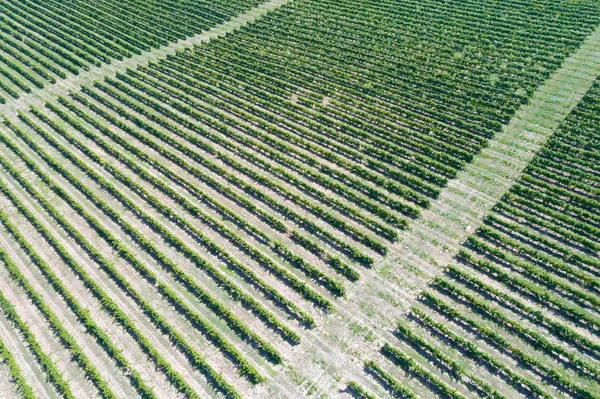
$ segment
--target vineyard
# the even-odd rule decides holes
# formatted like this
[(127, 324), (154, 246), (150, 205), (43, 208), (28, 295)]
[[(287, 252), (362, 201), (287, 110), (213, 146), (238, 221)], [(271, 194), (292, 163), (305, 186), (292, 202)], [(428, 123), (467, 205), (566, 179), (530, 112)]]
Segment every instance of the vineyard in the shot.
[[(523, 173), (458, 250), (450, 266), (411, 284), (428, 287), (415, 299), (409, 288), (387, 278), (384, 270), (405, 252), (419, 253), (403, 240), (442, 196), (552, 75), (586, 42), (594, 44), (600, 22), (600, 3), (592, 0), (484, 1), (388, 0), (157, 1), (18, 0), (0, 3), (0, 366), (0, 397), (38, 398), (375, 397), (600, 397), (600, 253), (599, 160), (600, 84), (598, 80), (533, 159), (521, 167)], [(385, 321), (362, 305), (361, 299), (378, 296), (397, 304)], [(150, 57), (176, 43), (183, 47), (155, 61)], [(588, 62), (590, 70), (600, 75), (595, 59)], [(515, 146), (515, 153), (532, 152)]]

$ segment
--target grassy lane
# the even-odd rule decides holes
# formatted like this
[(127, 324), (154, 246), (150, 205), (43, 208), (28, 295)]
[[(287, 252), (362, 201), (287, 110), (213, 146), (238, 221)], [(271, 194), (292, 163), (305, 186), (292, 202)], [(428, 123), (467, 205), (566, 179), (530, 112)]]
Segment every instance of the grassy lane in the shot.
[(97, 67), (93, 67), (76, 75), (68, 74), (66, 78), (40, 89), (32, 89), (31, 93), (24, 95), (17, 99), (8, 101), (3, 106), (4, 113), (8, 114), (15, 113), (19, 110), (28, 110), (30, 106), (40, 106), (47, 100), (66, 94), (70, 91), (108, 76), (113, 76), (128, 69), (133, 69), (164, 58), (186, 48), (203, 43), (215, 38), (224, 36), (228, 33), (253, 22), (270, 11), (274, 10), (288, 2), (288, 0), (270, 0), (237, 16), (226, 22), (184, 40), (180, 40), (150, 51), (145, 51), (137, 55)]

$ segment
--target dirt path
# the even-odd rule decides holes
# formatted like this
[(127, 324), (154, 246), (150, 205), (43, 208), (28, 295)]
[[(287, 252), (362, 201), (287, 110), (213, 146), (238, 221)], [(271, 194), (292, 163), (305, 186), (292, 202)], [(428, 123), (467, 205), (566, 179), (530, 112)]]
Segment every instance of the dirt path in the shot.
[(28, 110), (31, 105), (40, 106), (47, 100), (66, 94), (71, 90), (78, 90), (82, 85), (89, 84), (97, 80), (102, 80), (108, 76), (113, 76), (128, 69), (134, 69), (141, 65), (146, 65), (151, 62), (157, 61), (184, 49), (197, 45), (222, 36), (253, 22), (262, 16), (285, 4), (290, 0), (268, 0), (226, 22), (186, 39), (171, 43), (165, 46), (145, 52), (123, 60), (93, 68), (88, 71), (83, 71), (77, 75), (69, 74), (66, 79), (59, 80), (54, 84), (46, 86), (41, 89), (33, 89), (31, 93), (23, 96), (18, 99), (7, 102), (2, 108), (4, 114), (12, 114), (20, 110)]

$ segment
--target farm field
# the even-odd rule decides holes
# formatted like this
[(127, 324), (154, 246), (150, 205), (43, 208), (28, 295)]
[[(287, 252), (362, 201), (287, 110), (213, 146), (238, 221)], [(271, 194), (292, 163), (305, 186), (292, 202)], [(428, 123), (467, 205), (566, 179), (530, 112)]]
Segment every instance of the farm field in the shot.
[(0, 3), (0, 319), (0, 397), (67, 398), (462, 397), (600, 397), (599, 319), (600, 215), (599, 199), (600, 157), (600, 5), (597, 1), (279, 0), (265, 1), (17, 1)]

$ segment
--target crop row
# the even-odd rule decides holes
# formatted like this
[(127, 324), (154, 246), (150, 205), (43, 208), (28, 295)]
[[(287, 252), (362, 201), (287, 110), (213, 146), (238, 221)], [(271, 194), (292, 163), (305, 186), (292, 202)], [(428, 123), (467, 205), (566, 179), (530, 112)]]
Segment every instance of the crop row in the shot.
[(4, 294), (0, 291), (0, 308), (3, 312), (3, 316), (16, 328), (27, 345), (29, 350), (33, 355), (40, 366), (45, 373), (47, 381), (64, 397), (70, 399), (74, 397), (68, 383), (62, 377), (59, 371), (48, 355), (44, 353), (41, 347), (37, 341), (34, 334), (24, 321), (19, 316), (13, 304), (8, 301)]
[[(69, 292), (65, 286), (44, 260), (37, 255), (33, 248), (18, 231), (6, 216), (2, 215), (1, 223), (22, 248), (55, 290), (66, 302), (88, 334), (92, 335), (122, 371), (130, 372), (129, 377), (133, 386), (137, 387), (139, 394), (149, 397), (155, 397), (152, 391), (140, 378), (139, 374), (132, 369), (129, 363), (111, 341), (107, 334), (95, 323), (89, 314)], [(0, 255), (4, 264), (13, 280), (23, 288), (29, 298), (44, 316), (57, 336), (65, 347), (69, 349), (72, 357), (84, 371), (86, 375), (94, 384), (103, 398), (116, 398), (114, 394), (100, 376), (96, 368), (92, 365), (82, 349), (65, 329), (57, 317), (50, 309), (41, 297), (34, 290), (30, 284), (10, 258), (6, 252), (2, 251)], [(13, 195), (3, 189), (3, 194)]]
[[(324, 240), (358, 262), (369, 265), (373, 262), (372, 258), (364, 254), (356, 247), (338, 238), (309, 219), (296, 212), (247, 182), (247, 179), (241, 179), (209, 158), (200, 154), (197, 150), (189, 147), (189, 143), (217, 157), (229, 166), (251, 178), (257, 179), (264, 185), (274, 185), (270, 180), (260, 175), (254, 170), (245, 166), (235, 159), (220, 151), (213, 144), (205, 142), (205, 137), (214, 136), (216, 142), (222, 142), (220, 138), (201, 126), (181, 117), (148, 98), (143, 98), (144, 102), (152, 104), (154, 110), (168, 115), (172, 120), (162, 117), (136, 105), (132, 100), (102, 85), (97, 83), (96, 86), (120, 101), (135, 109), (147, 118), (159, 124), (170, 132), (184, 139), (186, 145), (174, 139), (164, 131), (154, 128), (149, 124), (137, 117), (133, 116), (122, 107), (116, 106), (106, 98), (97, 94), (93, 95), (89, 89), (82, 90), (87, 94), (91, 94), (95, 100), (112, 109), (160, 139), (216, 174), (227, 179), (228, 183), (241, 189), (284, 217), (290, 219), (322, 240)], [(195, 132), (203, 132), (202, 136), (195, 134), (191, 134), (181, 128), (180, 125), (185, 126)]]
[[(201, 81), (194, 79), (193, 70), (186, 66), (175, 66), (169, 69), (156, 65), (156, 70), (143, 67), (139, 69), (148, 76), (142, 76), (132, 71), (128, 71), (128, 74), (151, 82), (154, 78), (161, 82), (167, 83), (174, 87), (187, 91), (196, 99), (200, 99), (207, 104), (213, 104), (217, 109), (219, 105), (239, 118), (249, 115), (245, 112), (241, 112), (236, 108), (243, 106), (246, 111), (251, 108), (252, 104), (245, 102), (238, 103), (234, 102), (240, 95), (226, 97), (226, 101), (221, 100), (221, 96), (216, 87), (223, 87), (223, 81), (217, 86), (215, 80), (213, 85), (208, 82)], [(350, 214), (381, 233), (388, 239), (395, 239), (394, 231), (374, 221), (370, 221), (354, 208), (334, 199), (328, 198), (320, 191), (316, 190), (305, 183), (299, 181), (281, 168), (277, 168), (277, 172), (282, 178), (289, 179), (303, 191), (319, 200), (327, 202), (346, 214)], [(346, 191), (344, 197), (356, 204), (366, 208), (377, 216), (397, 227), (403, 227), (403, 222), (394, 215), (363, 197), (359, 199), (350, 192)], [(297, 165), (281, 154), (265, 148), (264, 153), (269, 154), (274, 160), (287, 159), (286, 164)], [(322, 176), (314, 173), (310, 176), (316, 181), (321, 181), (326, 184)], [(195, 89), (201, 85), (206, 88), (210, 95)], [(407, 213), (413, 216), (417, 215), (416, 211), (408, 211), (409, 207), (405, 205)], [(305, 129), (302, 138), (312, 135)], [(336, 188), (339, 184), (329, 183), (327, 187)], [(277, 110), (278, 114), (286, 112), (283, 108)], [(231, 104), (239, 106), (231, 108)], [(218, 115), (214, 111), (210, 114)], [(216, 100), (213, 96), (218, 96)], [(222, 115), (217, 117), (224, 118)], [(256, 104), (257, 100), (252, 102)], [(248, 117), (254, 120), (252, 116)]]
[[(208, 378), (214, 382), (217, 387), (235, 397), (235, 393), (231, 388), (182, 338), (161, 315), (156, 312), (143, 298), (120, 274), (108, 260), (92, 247), (86, 239), (38, 193), (14, 170), (9, 169), (25, 188), (72, 237), (119, 287), (127, 292), (129, 297), (133, 299), (150, 320), (154, 322), (159, 330), (170, 337), (172, 343), (185, 354), (191, 364), (206, 373)], [(133, 337), (139, 342), (141, 347), (158, 366), (166, 370), (169, 377), (174, 384), (188, 393), (194, 395), (192, 390), (177, 374), (170, 370), (170, 366), (156, 351), (147, 340), (131, 323), (115, 303), (106, 296), (78, 264), (21, 204), (19, 208), (28, 217), (53, 245), (69, 266), (78, 273), (102, 303), (108, 313), (113, 315)], [(45, 183), (82, 215), (103, 236), (116, 245), (118, 252), (148, 280), (153, 281), (164, 294), (177, 306), (184, 309), (176, 296), (168, 297), (172, 292), (159, 282), (153, 274), (144, 266), (114, 237), (102, 229), (101, 225), (66, 193), (46, 176), (11, 143), (4, 138), (3, 142), (20, 155)], [(196, 316), (189, 311), (184, 315), (213, 342), (238, 363), (240, 371), (256, 382), (262, 381), (262, 377), (256, 373), (236, 351)], [(236, 320), (217, 302), (213, 300), (212, 306), (224, 311), (221, 317)], [(244, 336), (252, 338), (256, 338), (253, 332), (246, 330)], [(204, 294), (204, 302), (210, 303), (211, 298)], [(268, 344), (262, 343), (266, 350), (272, 349)], [(238, 330), (242, 330), (242, 326), (237, 322)]]
[[(184, 273), (151, 242), (122, 218), (118, 213), (96, 194), (75, 178), (73, 174), (56, 161), (50, 158), (32, 141), (28, 141), (28, 145), (44, 158), (51, 166), (61, 174), (104, 212), (112, 220), (116, 222), (143, 248), (151, 253), (155, 259), (161, 263), (170, 274), (209, 307), (226, 320), (234, 330), (266, 352), (273, 359), (279, 358), (272, 346), (265, 342), (243, 325), (221, 304), (207, 293), (204, 292), (192, 278)], [(280, 322), (253, 299), (243, 292), (206, 261), (193, 253), (187, 254), (198, 262), (199, 267), (207, 270), (218, 282), (220, 286), (226, 289), (235, 297), (257, 313), (285, 337), (293, 342), (298, 342), (297, 336)], [(149, 269), (136, 259), (135, 255), (125, 248), (116, 237), (111, 234), (65, 191), (54, 184), (49, 185), (58, 191), (59, 196), (68, 201), (70, 206), (78, 210), (102, 237), (105, 237), (112, 247), (122, 254), (125, 259), (147, 280), (153, 285), (158, 284), (157, 278)], [(21, 116), (47, 140), (53, 140), (46, 132), (35, 125), (28, 118)], [(92, 174), (107, 187), (111, 187), (110, 183), (97, 174)], [(75, 164), (85, 170), (86, 166), (72, 158)], [(30, 168), (37, 169), (34, 163), (29, 162)], [(55, 141), (51, 141), (58, 148), (62, 147)], [(22, 132), (21, 137), (26, 139), (26, 135)], [(173, 239), (178, 239), (169, 233)], [(141, 212), (139, 207), (134, 208)], [(46, 184), (50, 181), (46, 178)]]
[[(157, 143), (152, 139), (141, 134), (136, 130), (119, 120), (78, 94), (74, 93), (70, 95), (80, 103), (126, 133), (153, 149), (169, 160), (218, 191), (223, 195), (254, 214), (277, 232), (288, 232), (286, 226), (280, 221), (264, 211), (245, 198), (239, 195), (231, 189), (208, 175), (198, 168), (191, 165), (171, 151)], [(187, 191), (197, 199), (215, 210), (225, 218), (233, 221), (243, 230), (247, 231), (260, 241), (264, 243), (273, 243), (269, 236), (252, 225), (195, 186), (188, 180), (162, 165), (162, 163), (151, 157), (114, 133), (63, 99), (58, 99), (61, 103), (104, 134), (141, 159), (149, 163), (182, 189)], [(295, 231), (291, 231), (287, 234), (297, 238), (301, 245), (312, 252), (318, 252), (319, 256), (343, 274), (351, 278), (356, 276), (356, 272), (337, 258), (326, 255), (322, 248)], [(110, 104), (107, 99), (101, 99), (91, 91), (83, 90), (93, 98), (104, 104)], [(132, 120), (137, 126), (146, 126), (137, 118)], [(173, 195), (174, 199), (185, 208), (189, 207), (178, 200), (179, 195)], [(126, 115), (123, 110), (116, 108), (121, 115)], [(277, 244), (269, 244), (274, 248), (278, 248)], [(252, 191), (255, 197), (260, 193)]]
[[(270, 179), (266, 178), (260, 173), (221, 153), (220, 158), (230, 165), (254, 180), (287, 198), (289, 198), (325, 221), (333, 227), (341, 231), (370, 248), (382, 254), (386, 254), (386, 247), (370, 236), (363, 233), (352, 226), (335, 217), (316, 205), (308, 205), (301, 196), (294, 194), (283, 186)], [(173, 92), (169, 96), (165, 96), (154, 90), (143, 96), (131, 90), (125, 89), (129, 96), (143, 103), (153, 104), (152, 108), (166, 115), (175, 121), (193, 127), (195, 131), (206, 132), (206, 136), (211, 137), (210, 132), (205, 128), (186, 120), (164, 107), (160, 106), (150, 98), (159, 98), (164, 102), (168, 102), (178, 110), (200, 120), (204, 118), (205, 114), (197, 112), (190, 106), (178, 104)], [(115, 97), (130, 107), (135, 107), (135, 103), (123, 95), (111, 90), (105, 86), (95, 84), (106, 93)], [(292, 217), (301, 220), (306, 220), (302, 216), (296, 215), (289, 209), (285, 211), (285, 216)], [(227, 141), (220, 137), (213, 134), (214, 140), (221, 145), (226, 145)], [(237, 132), (225, 128), (228, 134), (235, 137)], [(247, 151), (243, 154), (254, 158), (256, 156)], [(192, 138), (194, 145), (199, 143), (198, 137)], [(231, 146), (232, 150), (241, 151), (238, 146)], [(194, 100), (187, 98), (185, 102), (194, 104)], [(313, 226), (322, 234), (326, 234), (317, 226)], [(282, 210), (281, 204), (271, 203)], [(285, 147), (280, 152), (285, 153)], [(334, 238), (335, 241), (340, 241)]]
[[(178, 224), (182, 229), (190, 233), (208, 249), (234, 269), (247, 276), (249, 280), (253, 280), (258, 285), (265, 285), (264, 289), (272, 296), (277, 299), (286, 307), (293, 311), (299, 311), (285, 299), (278, 296), (248, 268), (233, 258), (222, 248), (213, 242), (203, 233), (186, 220), (176, 214), (169, 208), (160, 202), (156, 197), (140, 186), (132, 179), (108, 163), (78, 141), (64, 129), (58, 126), (38, 111), (33, 110), (34, 114), (58, 132), (72, 144), (83, 152), (91, 160), (100, 165), (112, 175), (147, 201), (162, 214)], [(292, 284), (299, 284), (293, 277), (270, 261), (259, 251), (241, 242), (241, 238), (222, 226), (222, 233), (232, 242), (245, 248), (246, 252), (249, 252), (285, 279), (291, 280)], [(49, 105), (50, 109), (80, 132), (89, 137), (94, 137), (93, 133), (85, 128), (78, 122), (71, 118), (54, 106)], [(125, 204), (128, 208), (141, 215), (145, 214), (139, 207), (109, 185), (103, 187), (109, 187), (108, 191)], [(198, 216), (208, 225), (214, 226), (219, 224), (216, 220), (207, 215), (203, 215), (199, 209), (195, 207), (192, 208), (194, 216)], [(307, 296), (312, 299), (315, 294), (307, 287), (301, 284), (299, 289), (304, 291)], [(83, 167), (87, 174), (101, 182), (100, 178), (91, 169)], [(149, 178), (148, 172), (140, 172), (140, 177)], [(123, 157), (118, 158), (127, 163), (129, 167), (133, 165)], [(151, 222), (146, 222), (157, 230), (161, 229)], [(109, 148), (104, 146), (108, 153), (115, 152)], [(158, 179), (153, 181), (158, 185), (165, 187), (157, 183)], [(313, 298), (318, 303), (319, 297)], [(301, 319), (305, 316), (300, 314)]]

